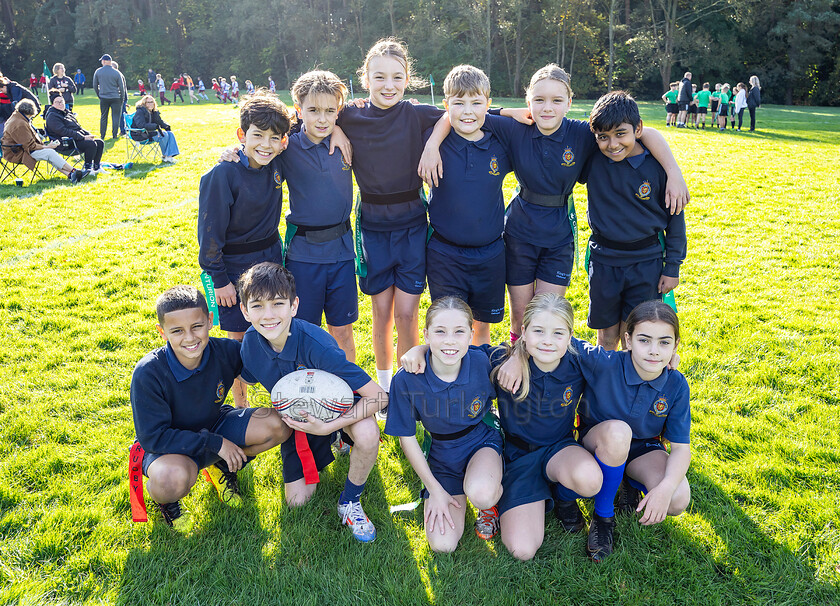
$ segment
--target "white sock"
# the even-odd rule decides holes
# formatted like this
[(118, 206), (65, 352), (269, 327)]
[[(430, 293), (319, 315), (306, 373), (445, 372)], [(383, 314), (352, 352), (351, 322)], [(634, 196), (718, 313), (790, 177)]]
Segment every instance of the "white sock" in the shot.
[(376, 370), (377, 382), (382, 388), (385, 392), (389, 391), (391, 382), (393, 369), (391, 368), (386, 369), (382, 370), (377, 368)]

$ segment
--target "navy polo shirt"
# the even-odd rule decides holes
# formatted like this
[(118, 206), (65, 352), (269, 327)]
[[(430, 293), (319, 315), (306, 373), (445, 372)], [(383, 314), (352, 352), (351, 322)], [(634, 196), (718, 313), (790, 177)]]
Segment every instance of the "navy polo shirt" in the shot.
[(661, 436), (674, 443), (690, 443), (690, 390), (685, 377), (678, 371), (666, 369), (654, 381), (643, 381), (633, 366), (630, 351), (608, 351), (581, 341), (581, 366), (586, 384), (579, 408), (582, 427), (590, 427), (606, 420), (617, 419), (628, 423), (635, 439), (651, 439)]
[(241, 244), (265, 239), (277, 233), (282, 213), (282, 187), (283, 175), (281, 166), (276, 157), (267, 167), (251, 168), (244, 153), (239, 150), (240, 162), (220, 162), (201, 177), (199, 188), (199, 206), (197, 228), (199, 247), (199, 266), (213, 278), (215, 288), (222, 288), (229, 283), (223, 251), (225, 244)]
[(426, 371), (421, 374), (408, 373), (402, 369), (394, 376), (390, 387), (388, 415), (384, 430), (386, 434), (393, 436), (414, 436), (416, 432), (416, 422), (420, 421), (428, 432), (440, 434), (451, 434), (481, 423), (495, 396), (494, 389), (489, 379), (490, 365), (486, 354), (471, 346), (466, 355), (462, 358), (460, 371), (455, 381), (446, 383), (435, 375), (430, 364), (430, 353), (426, 352)]
[(239, 342), (228, 339), (211, 337), (196, 370), (188, 370), (178, 361), (169, 344), (150, 352), (138, 362), (133, 372), (130, 389), (130, 400), (137, 439), (146, 452), (160, 454), (179, 454), (196, 457), (207, 451), (217, 453), (222, 445), (223, 436), (209, 432), (218, 420), (221, 407), (234, 380), (242, 371)]
[[(369, 102), (365, 107), (345, 106), (339, 114), (337, 123), (353, 144), (353, 168), (359, 188), (362, 192), (377, 194), (389, 194), (410, 191), (419, 191), (422, 183), (417, 171), (424, 146), (423, 133), (434, 125), (443, 113), (441, 109), (431, 105), (422, 104), (414, 105), (406, 101), (402, 101), (387, 109), (379, 108)], [(361, 203), (361, 227), (375, 231), (388, 231), (426, 224), (426, 214), (424, 205), (418, 194), (417, 200), (388, 205)]]
[[(490, 133), (484, 133), (482, 140), (474, 142), (465, 139), (453, 130), (441, 144), (440, 153), (444, 169), (444, 176), (437, 187), (432, 187), (429, 202), (429, 220), (435, 231), (448, 240), (464, 246), (484, 246), (500, 239), (504, 226), (504, 202), (502, 189), (505, 177), (513, 168), (504, 146)], [(429, 247), (439, 246), (440, 242), (431, 239)]]
[[(488, 114), (483, 128), (489, 130), (504, 144), (511, 155), (517, 179), (523, 187), (538, 194), (570, 196), (585, 162), (598, 149), (587, 122), (564, 118), (559, 128), (549, 136), (543, 135), (535, 125), (524, 125), (511, 118)], [(552, 208), (529, 203), (516, 196), (509, 205), (505, 232), (514, 237), (540, 247), (553, 248), (571, 243), (573, 238), (566, 207)]]
[(289, 335), (282, 352), (275, 352), (270, 343), (252, 327), (248, 329), (242, 342), (241, 353), (244, 367), (241, 374), (243, 379), (249, 383), (260, 383), (270, 392), (277, 381), (285, 375), (300, 369), (321, 369), (342, 378), (354, 392), (371, 381), (370, 377), (354, 363), (349, 362), (333, 337), (319, 327), (297, 318), (292, 318)]
[[(686, 255), (687, 247), (685, 213), (671, 215), (665, 205), (666, 173), (659, 163), (645, 148), (643, 153), (618, 162), (613, 161), (601, 153), (593, 154), (580, 177), (581, 182), (587, 183), (588, 199), (587, 217), (593, 232), (618, 242), (633, 242), (655, 235), (661, 231), (665, 231), (665, 254), (663, 274), (672, 277), (679, 277), (679, 268)], [(625, 251), (606, 248), (590, 240), (589, 245), (593, 258), (604, 264), (619, 267), (662, 257), (662, 246), (658, 243), (639, 250)]]
[[(505, 433), (513, 435), (532, 445), (546, 446), (572, 434), (575, 424), (575, 417), (578, 400), (582, 394), (585, 383), (580, 366), (579, 355), (567, 352), (553, 371), (547, 373), (540, 370), (529, 357), (530, 385), (529, 393), (523, 401), (516, 402), (513, 394), (497, 386), (498, 406), (501, 424)], [(504, 347), (492, 349), (490, 361), (493, 368), (501, 365), (507, 360)]]
[[(344, 162), (339, 151), (329, 155), (330, 136), (316, 145), (302, 132), (291, 135), (287, 149), (278, 157), (288, 185), (290, 211), (286, 217), (287, 222), (299, 226), (313, 227), (317, 226), (326, 227), (343, 223), (350, 217), (353, 201), (353, 188), (351, 167)], [(295, 236), (287, 252), (287, 256), (290, 260), (313, 263), (332, 263), (355, 259), (352, 231), (339, 238), (325, 243), (313, 243), (308, 241), (305, 235)]]

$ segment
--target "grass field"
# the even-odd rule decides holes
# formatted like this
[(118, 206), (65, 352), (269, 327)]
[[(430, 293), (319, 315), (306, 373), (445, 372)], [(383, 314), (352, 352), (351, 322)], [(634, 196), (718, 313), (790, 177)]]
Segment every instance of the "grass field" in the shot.
[[(346, 457), (324, 473), (319, 491), (309, 506), (292, 512), (283, 505), (279, 453), (262, 454), (242, 475), (247, 505), (235, 512), (218, 503), (208, 484), (200, 481), (185, 502), (197, 523), (191, 535), (179, 536), (161, 523), (131, 524), (127, 481), (127, 449), (134, 437), (128, 392), (134, 362), (161, 343), (154, 330), (153, 301), (162, 290), (177, 283), (199, 284), (195, 230), (199, 178), (233, 140), (237, 110), (214, 103), (163, 108), (182, 149), (177, 166), (143, 165), (90, 178), (74, 188), (58, 177), (23, 188), (0, 184), (0, 329), (0, 604), (539, 604), (840, 604), (840, 305), (840, 181), (837, 161), (840, 109), (764, 107), (757, 134), (666, 129), (660, 104), (643, 104), (643, 118), (666, 134), (693, 193), (687, 213), (689, 252), (677, 294), (683, 328), (682, 366), (693, 392), (692, 503), (687, 513), (651, 529), (620, 518), (616, 553), (604, 564), (593, 565), (584, 554), (584, 536), (565, 536), (553, 518), (547, 522), (546, 541), (533, 562), (517, 563), (498, 540), (484, 543), (468, 531), (454, 555), (431, 555), (425, 544), (419, 512), (390, 515), (387, 506), (413, 500), (420, 484), (393, 439), (386, 439), (366, 491), (365, 508), (380, 532), (375, 544), (358, 545), (339, 526), (334, 506), (348, 468)], [(356, 334), (360, 365), (373, 375), (369, 304), (364, 299)], [(570, 290), (579, 337), (593, 338), (586, 326), (587, 284), (579, 269)], [(99, 109), (87, 94), (76, 106), (83, 124), (96, 133)], [(106, 160), (124, 162), (125, 142), (106, 141)], [(577, 101), (569, 117), (582, 118), (592, 103)], [(492, 336), (499, 342), (507, 335), (507, 325), (497, 325)], [(583, 218), (585, 189), (575, 195)], [(266, 401), (256, 388), (250, 398)]]

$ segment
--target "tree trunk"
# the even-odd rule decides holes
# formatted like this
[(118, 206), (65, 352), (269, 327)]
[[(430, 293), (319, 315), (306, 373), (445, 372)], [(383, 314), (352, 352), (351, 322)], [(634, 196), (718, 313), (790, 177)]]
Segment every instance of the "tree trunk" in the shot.
[(487, 10), (486, 14), (487, 18), (486, 24), (487, 30), (485, 66), (486, 73), (490, 73), (492, 65), (492, 0), (486, 0), (487, 4)]

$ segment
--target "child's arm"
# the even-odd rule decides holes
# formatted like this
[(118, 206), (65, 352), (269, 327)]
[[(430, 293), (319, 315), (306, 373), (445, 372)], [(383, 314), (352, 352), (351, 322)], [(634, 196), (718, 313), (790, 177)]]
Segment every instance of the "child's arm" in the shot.
[(329, 155), (332, 155), (337, 147), (341, 153), (345, 163), (350, 167), (352, 164), (352, 146), (346, 135), (340, 127), (336, 124), (330, 136), (330, 142)]
[(443, 177), (443, 166), (439, 151), (440, 146), (451, 130), (448, 112), (445, 112), (438, 120), (424, 148), (418, 168), (418, 175), (430, 186), (438, 187), (439, 179)]
[(500, 115), (503, 116), (510, 117), (523, 124), (528, 125), (534, 124), (531, 114), (530, 109), (526, 107), (527, 108), (504, 108), (500, 110)]
[(665, 196), (665, 207), (670, 210), (671, 214), (680, 213), (688, 203), (691, 198), (685, 181), (677, 163), (666, 140), (657, 130), (647, 127), (642, 132), (640, 140), (664, 169), (668, 177)]
[(199, 249), (199, 266), (210, 275), (213, 280), (217, 303), (229, 308), (236, 304), (236, 289), (228, 278), (222, 252), (226, 240), (225, 236), (230, 219), (230, 208), (233, 202), (233, 195), (226, 180), (219, 178), (214, 170), (202, 177), (199, 189), (198, 233)]
[(299, 422), (287, 416), (283, 417), (284, 422), (291, 428), (308, 434), (325, 436), (344, 428), (357, 422), (364, 418), (369, 417), (388, 405), (388, 395), (378, 384), (371, 380), (366, 384), (355, 391), (362, 397), (348, 411), (332, 421), (326, 422), (310, 416), (307, 421)]
[(400, 444), (408, 460), (428, 491), (429, 494), (424, 521), (427, 532), (434, 532), (435, 528), (439, 523), (441, 535), (445, 533), (445, 523), (449, 524), (450, 530), (455, 528), (449, 509), (452, 506), (460, 509), (460, 504), (445, 490), (435, 478), (430, 469), (427, 461), (415, 436), (400, 436)]
[(686, 475), (691, 460), (690, 444), (676, 443), (671, 442), (671, 451), (666, 464), (664, 477), (659, 484), (653, 487), (648, 487), (648, 491), (637, 507), (637, 512), (644, 510), (644, 515), (639, 519), (640, 524), (649, 525), (656, 524), (664, 520), (667, 515), (673, 494)]
[(686, 225), (684, 212), (677, 215), (671, 215), (668, 219), (668, 223), (665, 229), (665, 253), (663, 269), (658, 285), (659, 293), (666, 294), (678, 286), (680, 265), (686, 256), (687, 246)]
[(414, 374), (422, 374), (425, 370), (425, 356), (429, 349), (429, 345), (424, 344), (411, 347), (400, 359), (400, 363), (405, 371)]
[(496, 381), (500, 387), (515, 395), (521, 386), (522, 378), (522, 369), (519, 363), (510, 356), (500, 367), (496, 375)]

